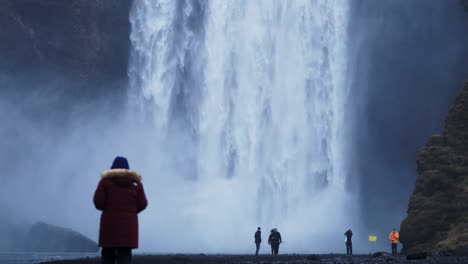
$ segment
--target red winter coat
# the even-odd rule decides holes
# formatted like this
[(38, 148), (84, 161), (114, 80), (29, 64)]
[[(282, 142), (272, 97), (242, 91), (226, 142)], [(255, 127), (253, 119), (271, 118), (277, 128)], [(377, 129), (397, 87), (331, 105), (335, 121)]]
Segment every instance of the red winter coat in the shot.
[(104, 172), (96, 190), (94, 197), (94, 204), (97, 209), (102, 211), (99, 236), (99, 247), (121, 247), (138, 248), (138, 218), (137, 214), (142, 211), (147, 207), (147, 201), (141, 181), (141, 176), (137, 173), (133, 171), (124, 169), (112, 169)]

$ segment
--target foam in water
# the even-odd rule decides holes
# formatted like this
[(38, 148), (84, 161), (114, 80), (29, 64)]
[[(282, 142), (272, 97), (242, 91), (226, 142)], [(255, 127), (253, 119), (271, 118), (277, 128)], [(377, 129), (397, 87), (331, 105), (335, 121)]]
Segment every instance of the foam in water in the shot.
[(253, 234), (257, 226), (262, 226), (265, 246), (269, 228), (277, 227), (285, 239), (282, 252), (331, 251), (343, 247), (343, 233), (354, 220), (349, 215), (353, 197), (346, 190), (347, 173), (346, 168), (347, 129), (343, 118), (347, 99), (346, 72), (346, 51), (347, 1), (338, 0), (308, 1), (236, 0), (188, 1), (158, 0), (142, 0), (134, 2), (131, 14), (131, 61), (129, 70), (132, 112), (154, 131), (147, 145), (154, 150), (147, 159), (152, 176), (145, 178), (151, 208), (141, 217), (142, 248), (147, 251), (160, 252), (180, 252), (243, 253), (252, 251)]

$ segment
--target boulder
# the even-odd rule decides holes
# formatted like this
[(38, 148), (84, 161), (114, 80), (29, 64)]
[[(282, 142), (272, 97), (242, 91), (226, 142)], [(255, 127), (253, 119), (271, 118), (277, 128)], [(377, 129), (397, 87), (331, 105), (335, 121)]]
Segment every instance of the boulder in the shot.
[(407, 255), (406, 259), (409, 260), (419, 260), (426, 259), (428, 254), (424, 252), (422, 253), (416, 253)]
[(406, 217), (401, 224), (400, 233), (400, 239), (403, 244), (403, 252), (409, 254), (420, 252), (429, 252), (456, 251), (468, 245), (468, 83), (467, 81), (457, 97), (445, 120), (445, 127), (442, 135), (432, 135), (426, 144), (421, 150), (417, 160), (418, 175), (413, 193), (410, 199)]
[(71, 229), (50, 225), (42, 222), (38, 222), (31, 227), (25, 238), (25, 250), (31, 252), (56, 252), (79, 253), (85, 253), (98, 252), (99, 248), (96, 242), (78, 232)]
[(377, 252), (371, 255), (373, 256), (371, 257), (376, 258), (381, 257), (387, 254), (383, 252)]

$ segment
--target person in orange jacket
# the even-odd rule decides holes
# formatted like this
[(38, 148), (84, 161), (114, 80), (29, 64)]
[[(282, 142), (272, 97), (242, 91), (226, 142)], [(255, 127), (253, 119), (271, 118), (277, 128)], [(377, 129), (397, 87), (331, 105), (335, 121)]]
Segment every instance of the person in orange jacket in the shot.
[(397, 247), (399, 239), (399, 234), (396, 230), (395, 227), (392, 232), (389, 235), (389, 240), (391, 240), (392, 255), (396, 255), (397, 253)]

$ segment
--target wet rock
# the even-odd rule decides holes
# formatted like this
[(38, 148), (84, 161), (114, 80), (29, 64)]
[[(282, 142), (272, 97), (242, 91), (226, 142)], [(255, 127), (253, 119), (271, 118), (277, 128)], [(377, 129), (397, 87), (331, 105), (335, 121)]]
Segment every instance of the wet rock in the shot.
[(468, 245), (460, 247), (458, 247), (455, 251), (454, 249), (453, 255), (462, 256), (468, 256)]
[(317, 255), (310, 255), (306, 257), (307, 260), (312, 261), (319, 261), (320, 259), (321, 258)]
[(406, 219), (402, 222), (400, 230), (400, 238), (403, 245), (403, 252), (410, 254), (421, 252), (430, 252), (453, 251), (468, 245), (468, 196), (468, 81), (456, 99), (446, 118), (444, 132), (440, 135), (433, 135), (422, 149), (417, 159), (418, 175), (413, 193), (410, 199)]
[(28, 67), (42, 69), (46, 68), (63, 74), (70, 78), (79, 79), (111, 78), (122, 78), (126, 79), (129, 44), (130, 25), (128, 15), (130, 10), (131, 0), (101, 0), (85, 1), (79, 0), (51, 1), (9, 0), (1, 0), (0, 5), (0, 56), (5, 65), (0, 67), (7, 67), (7, 70), (24, 72)]
[(373, 254), (372, 257), (375, 258), (380, 257), (385, 255), (385, 253), (383, 252), (377, 252)]
[(55, 226), (40, 222), (38, 222), (32, 226), (26, 236), (25, 243), (25, 250), (31, 252), (57, 252), (80, 253), (98, 252), (99, 248), (96, 242), (73, 230)]
[[(370, 255), (359, 255), (353, 256), (333, 255), (319, 255), (320, 261), (313, 261), (306, 259), (311, 255), (282, 255), (274, 257), (269, 255), (254, 256), (250, 255), (208, 255), (204, 256), (194, 255), (185, 255), (185, 259), (174, 259), (174, 256), (160, 255), (134, 256), (132, 263), (137, 264), (192, 264), (240, 264), (319, 264), (369, 264), (424, 263), (432, 264), (441, 263), (464, 264), (468, 263), (468, 257), (445, 257), (437, 256), (422, 260), (417, 260), (407, 261), (404, 255), (394, 256), (382, 255), (381, 257), (375, 258)], [(56, 264), (96, 264), (100, 263), (99, 259), (97, 259), (49, 262)]]
[(416, 253), (407, 255), (406, 259), (409, 260), (417, 260), (426, 259), (428, 254), (424, 252), (422, 253)]

